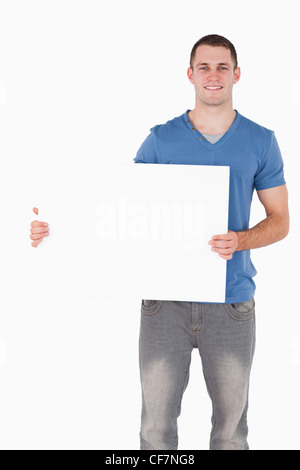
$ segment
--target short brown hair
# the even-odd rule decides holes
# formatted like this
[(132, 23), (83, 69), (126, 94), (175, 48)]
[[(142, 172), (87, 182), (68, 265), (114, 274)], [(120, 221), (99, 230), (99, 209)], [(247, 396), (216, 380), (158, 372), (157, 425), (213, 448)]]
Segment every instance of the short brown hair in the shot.
[(215, 47), (224, 47), (230, 50), (232, 59), (234, 64), (234, 70), (238, 66), (237, 55), (234, 45), (227, 39), (225, 37), (215, 34), (211, 34), (213, 35), (208, 35), (203, 37), (195, 43), (195, 44), (192, 49), (190, 57), (190, 66), (193, 70), (193, 63), (197, 48), (201, 45), (209, 45)]

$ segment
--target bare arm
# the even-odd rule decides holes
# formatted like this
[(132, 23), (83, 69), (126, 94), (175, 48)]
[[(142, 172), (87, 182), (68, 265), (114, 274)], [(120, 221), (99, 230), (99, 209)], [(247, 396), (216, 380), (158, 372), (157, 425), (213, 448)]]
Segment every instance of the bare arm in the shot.
[(265, 209), (267, 217), (251, 229), (244, 231), (236, 232), (230, 231), (226, 234), (213, 236), (209, 243), (212, 247), (212, 250), (216, 252), (223, 258), (227, 260), (232, 259), (233, 252), (238, 251), (247, 250), (266, 246), (276, 242), (286, 237), (289, 231), (288, 191), (286, 185), (280, 186), (264, 190), (257, 191), (258, 196)]
[(267, 217), (255, 226), (247, 231), (237, 232), (238, 236), (238, 246), (236, 251), (248, 250), (269, 245), (278, 241), (286, 237), (289, 231), (288, 190), (287, 192), (286, 184), (278, 187), (257, 191), (259, 199), (265, 208)]

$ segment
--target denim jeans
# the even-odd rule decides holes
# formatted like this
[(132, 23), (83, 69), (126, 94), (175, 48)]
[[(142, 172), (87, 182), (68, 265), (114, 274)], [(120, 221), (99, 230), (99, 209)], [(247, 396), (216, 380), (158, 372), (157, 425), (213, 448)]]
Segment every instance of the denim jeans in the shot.
[(141, 450), (164, 449), (175, 450), (178, 446), (177, 420), (180, 414), (182, 397), (188, 383), (192, 349), (197, 348), (201, 358), (203, 371), (208, 393), (212, 401), (212, 429), (210, 439), (210, 450), (249, 450), (247, 439), (248, 430), (247, 419), (249, 380), (255, 345), (255, 303), (253, 299), (239, 304), (216, 304), (176, 301), (142, 300), (139, 348), (140, 372), (142, 391), (142, 413), (140, 437)]

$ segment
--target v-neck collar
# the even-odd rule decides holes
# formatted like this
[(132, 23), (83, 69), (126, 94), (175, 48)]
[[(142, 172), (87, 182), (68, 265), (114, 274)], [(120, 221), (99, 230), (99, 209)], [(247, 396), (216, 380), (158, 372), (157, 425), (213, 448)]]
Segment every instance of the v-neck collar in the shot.
[(203, 134), (200, 133), (193, 125), (189, 118), (188, 113), (192, 110), (188, 110), (184, 113), (183, 118), (190, 131), (199, 142), (202, 145), (209, 150), (214, 150), (218, 148), (224, 144), (232, 135), (236, 129), (239, 123), (241, 116), (235, 109), (236, 114), (235, 118), (229, 129), (227, 131), (217, 142), (213, 144), (208, 141)]

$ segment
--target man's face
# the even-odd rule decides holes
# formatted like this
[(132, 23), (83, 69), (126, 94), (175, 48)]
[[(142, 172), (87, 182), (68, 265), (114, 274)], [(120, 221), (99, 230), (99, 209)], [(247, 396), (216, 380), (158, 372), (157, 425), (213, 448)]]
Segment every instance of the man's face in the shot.
[(193, 69), (189, 68), (187, 73), (190, 81), (195, 86), (196, 100), (208, 106), (219, 106), (228, 103), (232, 104), (232, 91), (233, 85), (240, 79), (240, 69), (238, 66), (234, 71), (234, 64), (232, 60), (230, 50), (224, 47), (214, 47), (207, 45), (202, 45), (197, 48), (196, 53), (194, 58)]

